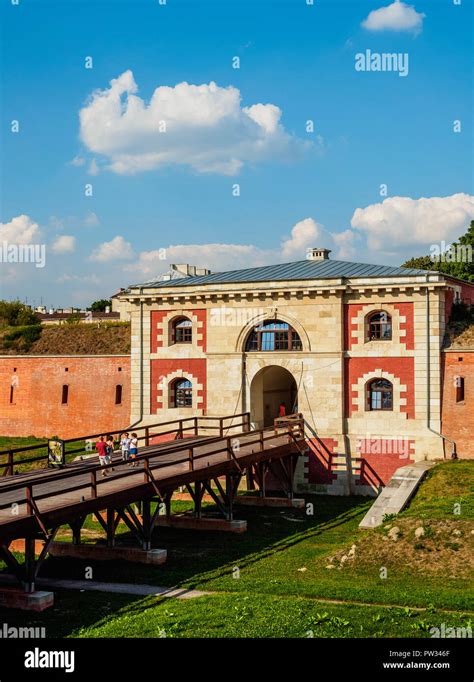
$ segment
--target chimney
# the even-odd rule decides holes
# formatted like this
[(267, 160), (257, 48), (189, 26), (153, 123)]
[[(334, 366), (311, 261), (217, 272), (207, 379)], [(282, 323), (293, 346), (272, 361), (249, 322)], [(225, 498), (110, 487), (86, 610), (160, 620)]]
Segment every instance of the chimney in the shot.
[(324, 248), (307, 248), (307, 259), (312, 260), (328, 260), (331, 250)]

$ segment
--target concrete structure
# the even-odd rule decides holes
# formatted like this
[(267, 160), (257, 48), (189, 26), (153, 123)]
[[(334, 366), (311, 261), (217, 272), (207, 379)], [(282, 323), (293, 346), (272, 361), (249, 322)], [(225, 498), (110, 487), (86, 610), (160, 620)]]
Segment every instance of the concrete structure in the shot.
[[(130, 306), (132, 329), (131, 375), (131, 421), (143, 423), (205, 414), (217, 415), (250, 410), (256, 428), (272, 423), (282, 400), (288, 412), (298, 409), (307, 419), (311, 452), (301, 459), (296, 474), (297, 490), (340, 494), (377, 492), (402, 464), (445, 457), (445, 441), (441, 436), (442, 365), (441, 353), (447, 320), (454, 300), (474, 301), (474, 287), (435, 272), (333, 261), (326, 249), (312, 249), (307, 260), (294, 263), (133, 285), (119, 297)], [(295, 340), (293, 347), (271, 351), (258, 345), (248, 348), (251, 335), (265, 332), (265, 323), (272, 321)], [(381, 387), (390, 386), (390, 409), (378, 409), (372, 381), (382, 381)], [(391, 326), (390, 338), (372, 333), (372, 315), (380, 314)], [(177, 322), (187, 327), (188, 331), (176, 329)]]
[(369, 529), (382, 525), (386, 515), (398, 514), (406, 507), (412, 498), (426, 474), (428, 470), (434, 466), (436, 462), (425, 461), (421, 461), (410, 465), (401, 467), (397, 470), (362, 520), (359, 524), (359, 528)]

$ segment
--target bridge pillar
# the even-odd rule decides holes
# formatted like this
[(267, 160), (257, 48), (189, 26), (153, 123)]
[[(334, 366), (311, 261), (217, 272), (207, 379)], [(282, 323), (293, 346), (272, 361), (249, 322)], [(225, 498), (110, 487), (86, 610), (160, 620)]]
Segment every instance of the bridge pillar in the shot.
[(24, 571), (25, 578), (23, 583), (25, 592), (30, 593), (35, 592), (35, 570), (36, 566), (35, 555), (35, 537), (30, 537), (25, 539), (25, 548)]
[(114, 509), (109, 507), (106, 511), (106, 534), (107, 538), (106, 541), (107, 547), (115, 547), (115, 531), (116, 527), (115, 518), (115, 513)]

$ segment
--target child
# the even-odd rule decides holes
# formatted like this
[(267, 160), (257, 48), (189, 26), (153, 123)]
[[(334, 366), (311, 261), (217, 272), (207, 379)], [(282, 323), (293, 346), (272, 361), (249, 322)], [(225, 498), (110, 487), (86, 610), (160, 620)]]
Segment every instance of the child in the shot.
[(133, 460), (132, 467), (136, 467), (140, 464), (136, 460), (138, 453), (138, 437), (136, 433), (132, 433), (132, 437), (130, 443), (130, 458)]
[(130, 455), (130, 447), (131, 439), (128, 432), (125, 432), (122, 436), (121, 441), (122, 461), (126, 462), (129, 461)]
[[(107, 444), (105, 441), (104, 436), (101, 436), (99, 440), (95, 446), (98, 452), (99, 456), (99, 462), (101, 466), (106, 467), (109, 463), (109, 458), (107, 452)], [(107, 470), (105, 467), (102, 471), (102, 475), (103, 477), (107, 476)]]
[[(114, 439), (112, 435), (107, 435), (106, 447), (108, 462), (106, 463), (111, 464), (112, 462), (112, 458), (114, 450)], [(115, 467), (111, 467), (113, 472)]]

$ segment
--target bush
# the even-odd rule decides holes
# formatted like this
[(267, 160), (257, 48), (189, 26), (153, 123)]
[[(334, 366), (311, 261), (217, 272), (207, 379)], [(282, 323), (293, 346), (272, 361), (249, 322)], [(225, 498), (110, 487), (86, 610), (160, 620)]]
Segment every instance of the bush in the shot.
[(36, 313), (19, 301), (10, 301), (0, 300), (0, 322), (9, 326), (20, 326), (37, 325), (39, 321)]
[(5, 335), (3, 339), (3, 346), (6, 348), (12, 348), (15, 344), (16, 340), (22, 342), (22, 347), (26, 350), (36, 341), (40, 338), (42, 330), (41, 325), (37, 324), (22, 327), (18, 327)]
[(451, 311), (450, 321), (469, 321), (473, 319), (473, 313), (472, 308), (463, 302), (457, 302), (453, 304)]

